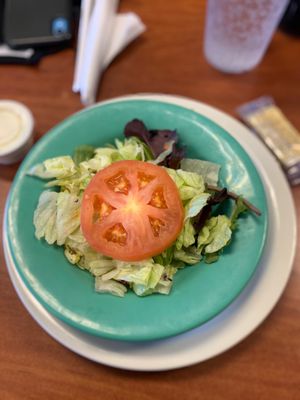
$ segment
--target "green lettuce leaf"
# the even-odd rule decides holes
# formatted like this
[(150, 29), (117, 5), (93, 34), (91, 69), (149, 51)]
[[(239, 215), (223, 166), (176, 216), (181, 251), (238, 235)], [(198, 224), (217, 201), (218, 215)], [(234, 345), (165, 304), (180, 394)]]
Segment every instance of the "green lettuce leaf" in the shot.
[(196, 173), (202, 176), (205, 182), (206, 183), (210, 185), (217, 185), (219, 180), (219, 177), (220, 165), (207, 161), (197, 159), (193, 159), (185, 158), (181, 161), (181, 166), (182, 170)]
[(204, 259), (205, 263), (210, 264), (215, 262), (218, 261), (219, 257), (219, 252), (214, 252), (216, 253), (207, 253), (206, 252), (205, 257)]
[(73, 159), (76, 165), (79, 165), (81, 162), (86, 161), (94, 157), (95, 148), (93, 146), (87, 145), (81, 145), (76, 148), (73, 155)]
[(56, 221), (57, 219), (57, 203), (58, 193), (50, 191), (43, 191), (40, 196), (37, 207), (34, 212), (33, 222), (35, 227), (35, 237), (40, 240), (43, 236), (49, 245), (56, 243), (57, 237)]
[(153, 258), (155, 262), (164, 266), (168, 266), (172, 263), (173, 259), (174, 251), (174, 247), (172, 246), (165, 250), (160, 254), (157, 256), (153, 257)]
[(166, 170), (175, 183), (179, 191), (180, 198), (184, 203), (187, 201), (192, 199), (200, 194), (204, 192), (205, 188), (204, 180), (199, 174), (191, 172), (187, 172), (180, 169), (176, 170), (171, 169), (167, 168)]
[(59, 157), (56, 157), (45, 160), (42, 164), (38, 164), (31, 168), (28, 174), (34, 176), (44, 179), (59, 178), (63, 178), (73, 176), (76, 172), (76, 166), (73, 160), (70, 156), (63, 156)]
[(205, 190), (205, 186), (203, 177), (197, 173), (193, 172), (188, 172), (181, 169), (177, 169), (179, 170), (176, 170), (177, 175), (183, 179), (185, 185), (195, 188), (202, 192)]
[(198, 235), (197, 240), (197, 247), (199, 250), (203, 250), (201, 249), (205, 247), (204, 246), (210, 242), (210, 229), (212, 229), (211, 223), (214, 222), (216, 223), (216, 219), (210, 220), (212, 219), (208, 219), (206, 223), (201, 230)]
[[(153, 293), (157, 293), (167, 295), (169, 294), (173, 284), (173, 277), (177, 271), (177, 269), (171, 265), (167, 265), (163, 270), (162, 275), (158, 270), (151, 272), (155, 274), (154, 283), (153, 281), (152, 287), (146, 287), (142, 285), (134, 284), (133, 289), (136, 294), (140, 296), (144, 296), (149, 295)], [(160, 275), (160, 278), (157, 282), (157, 280)]]
[(81, 203), (78, 197), (74, 195), (67, 192), (60, 192), (57, 197), (57, 214), (56, 219), (57, 241), (57, 245), (63, 245), (65, 242), (67, 237), (73, 232), (80, 226), (80, 209)]
[(148, 280), (149, 281), (145, 284), (134, 282), (133, 283), (132, 288), (135, 293), (139, 296), (145, 296), (150, 294), (154, 292), (161, 278), (164, 271), (164, 267), (158, 264), (154, 264), (151, 269)]
[(207, 203), (208, 198), (209, 200), (210, 194), (208, 193), (202, 193), (200, 194), (195, 196), (189, 201), (185, 207), (185, 220), (189, 218), (195, 217), (202, 209)]
[[(204, 251), (207, 255), (207, 253), (215, 253), (225, 247), (229, 242), (231, 238), (231, 234), (232, 232), (230, 228), (231, 222), (229, 218), (225, 215), (220, 215), (210, 218), (205, 224), (203, 230), (206, 226), (205, 234), (201, 232), (198, 238), (198, 245), (204, 245)], [(207, 236), (207, 230), (208, 229), (209, 233)], [(204, 241), (204, 234), (206, 239)]]
[[(164, 267), (158, 264), (156, 264), (151, 260), (146, 261), (133, 263), (128, 263), (120, 261), (116, 262), (117, 267), (113, 270), (106, 274), (102, 276), (103, 280), (109, 279), (113, 279), (146, 286), (148, 288), (153, 288), (157, 283), (163, 271)], [(156, 282), (153, 281), (155, 276), (159, 276)]]
[(182, 261), (187, 264), (192, 265), (198, 263), (201, 259), (201, 254), (197, 254), (196, 249), (197, 248), (192, 249), (191, 247), (187, 249), (183, 248), (179, 249), (181, 250), (176, 250), (174, 253), (174, 259), (181, 261)]
[(97, 276), (102, 276), (116, 267), (116, 261), (109, 257), (107, 257), (91, 248), (82, 234), (81, 229), (79, 228), (74, 232), (68, 236), (65, 242), (65, 255), (71, 264), (75, 264), (82, 269), (88, 270), (92, 275)]
[(140, 262), (130, 263), (120, 261), (116, 261), (116, 267), (107, 273), (102, 276), (102, 281), (112, 281), (125, 282), (130, 285), (134, 292), (139, 296), (144, 296), (149, 294), (153, 292), (161, 278), (163, 273), (165, 269), (162, 265), (155, 263), (151, 259)]
[(178, 175), (176, 170), (168, 168), (165, 168), (165, 169), (176, 185), (179, 190), (184, 184), (184, 180)]
[(173, 278), (176, 273), (178, 269), (171, 265), (167, 265), (169, 266), (166, 266), (162, 275), (159, 281), (155, 287), (153, 291), (153, 293), (157, 293), (167, 295), (169, 294), (173, 284)]
[(111, 160), (116, 161), (116, 159), (114, 159), (118, 157), (118, 150), (113, 146), (109, 147), (100, 147), (95, 149), (95, 153), (94, 158), (100, 158), (104, 156), (109, 158)]
[(112, 280), (106, 280), (104, 281), (101, 276), (97, 276), (95, 279), (95, 290), (100, 293), (108, 293), (116, 296), (123, 297), (127, 291), (127, 290), (126, 286), (119, 282)]
[(66, 192), (60, 192), (60, 193), (48, 191), (43, 191), (39, 199), (38, 205), (34, 213), (35, 236), (39, 239), (44, 238), (50, 245), (56, 242), (59, 246), (64, 244), (68, 236), (78, 228), (80, 224), (80, 201), (78, 197)]
[(79, 177), (81, 178), (85, 176), (89, 176), (93, 175), (102, 169), (108, 166), (112, 163), (111, 158), (105, 155), (100, 156), (96, 155), (95, 157), (85, 161), (82, 161), (79, 165), (78, 174), (79, 172)]
[(241, 214), (247, 211), (249, 211), (248, 207), (245, 204), (242, 197), (238, 197), (238, 198), (236, 201), (230, 217), (231, 227), (232, 231), (233, 230), (237, 228), (237, 220)]
[(180, 234), (175, 243), (175, 246), (177, 250), (179, 250), (183, 247), (188, 247), (194, 244), (195, 242), (195, 233), (196, 233), (192, 223), (191, 219), (187, 219), (185, 223), (183, 228)]
[(148, 149), (147, 149), (145, 144), (142, 144), (140, 140), (134, 137), (129, 138), (122, 141), (117, 139), (116, 138), (115, 142), (118, 153), (121, 158), (121, 159), (128, 160), (138, 160), (145, 161), (149, 159), (150, 154)]

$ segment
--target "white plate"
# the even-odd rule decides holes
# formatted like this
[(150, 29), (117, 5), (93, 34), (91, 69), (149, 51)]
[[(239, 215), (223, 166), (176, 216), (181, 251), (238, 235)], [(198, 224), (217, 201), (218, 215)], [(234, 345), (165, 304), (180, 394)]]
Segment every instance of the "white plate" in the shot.
[(86, 334), (71, 327), (49, 314), (28, 291), (17, 272), (8, 250), (5, 225), (3, 229), (4, 247), (8, 270), (15, 288), (24, 305), (36, 321), (56, 340), (71, 350), (91, 360), (114, 367), (132, 370), (147, 371), (169, 370), (194, 364), (211, 358), (229, 349), (245, 338), (266, 318), (277, 302), (285, 287), (291, 272), (296, 248), (296, 219), (294, 206), (289, 187), (280, 167), (274, 158), (265, 147), (247, 128), (231, 117), (218, 110), (204, 104), (184, 98), (164, 95), (145, 94), (124, 97), (115, 99), (148, 99), (168, 102), (177, 104), (203, 114), (220, 125), (234, 136), (249, 154), (261, 176), (265, 186), (269, 208), (269, 231), (265, 250), (259, 266), (252, 280), (238, 298), (224, 311), (215, 318), (202, 326), (180, 335), (164, 340), (138, 343), (114, 341), (103, 339)]

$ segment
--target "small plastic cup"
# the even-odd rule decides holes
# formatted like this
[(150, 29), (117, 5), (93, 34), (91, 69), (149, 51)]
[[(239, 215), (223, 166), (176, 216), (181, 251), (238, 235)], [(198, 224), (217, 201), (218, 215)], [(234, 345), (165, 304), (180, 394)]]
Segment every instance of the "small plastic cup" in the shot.
[(0, 100), (0, 164), (12, 164), (21, 161), (21, 160), (29, 150), (33, 143), (34, 118), (31, 112), (24, 104), (10, 100)]
[(270, 43), (275, 31), (278, 26), (288, 4), (289, 0), (207, 0), (206, 20), (204, 42), (204, 53), (208, 63), (217, 69), (229, 73), (240, 73), (248, 71), (256, 67), (262, 59)]

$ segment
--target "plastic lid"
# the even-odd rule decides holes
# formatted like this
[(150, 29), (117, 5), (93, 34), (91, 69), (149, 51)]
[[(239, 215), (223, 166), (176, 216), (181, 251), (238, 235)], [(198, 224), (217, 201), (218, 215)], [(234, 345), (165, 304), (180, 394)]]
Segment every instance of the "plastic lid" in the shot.
[(24, 105), (18, 102), (9, 100), (0, 100), (0, 157), (15, 152), (28, 144), (32, 139), (34, 124), (34, 120), (31, 111)]

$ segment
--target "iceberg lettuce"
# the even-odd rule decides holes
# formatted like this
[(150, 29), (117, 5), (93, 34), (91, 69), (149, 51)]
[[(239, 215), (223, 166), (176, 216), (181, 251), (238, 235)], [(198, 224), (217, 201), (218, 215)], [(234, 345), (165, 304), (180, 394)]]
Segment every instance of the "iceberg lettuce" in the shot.
[(183, 249), (182, 248), (182, 247), (186, 247), (186, 248), (194, 244), (195, 242), (195, 236), (196, 232), (194, 227), (190, 218), (188, 219), (187, 219), (180, 234), (175, 243), (175, 246), (177, 250)]
[(126, 139), (122, 141), (117, 139), (115, 141), (116, 146), (120, 159), (129, 160), (134, 160), (147, 161), (149, 158), (149, 151), (146, 149), (144, 144), (138, 139), (134, 137), (130, 137), (129, 139)]
[(104, 293), (108, 293), (116, 296), (123, 297), (127, 291), (127, 289), (125, 285), (114, 280), (108, 280), (104, 281), (101, 276), (97, 276), (95, 279), (95, 289), (97, 292)]
[[(117, 139), (114, 146), (95, 148), (91, 146), (81, 146), (74, 154), (73, 158), (69, 156), (55, 157), (33, 167), (27, 174), (48, 180), (46, 187), (59, 187), (59, 192), (45, 190), (40, 195), (33, 219), (37, 239), (45, 239), (47, 243), (63, 246), (66, 259), (73, 265), (86, 270), (95, 277), (95, 291), (103, 293), (108, 293), (123, 297), (129, 288), (139, 296), (144, 296), (154, 293), (169, 294), (173, 283), (173, 278), (180, 267), (197, 264), (202, 258), (207, 262), (215, 262), (223, 248), (230, 243), (232, 231), (236, 226), (236, 221), (240, 213), (247, 209), (242, 199), (238, 198), (230, 218), (225, 215), (210, 216), (211, 208), (217, 204), (211, 193), (207, 193), (207, 185), (218, 185), (220, 166), (206, 161), (190, 159), (182, 159), (179, 169), (164, 167), (176, 185), (185, 211), (185, 215), (183, 227), (175, 242), (160, 254), (146, 260), (131, 263), (115, 260), (97, 252), (88, 244), (80, 229), (80, 209), (82, 193), (96, 173), (114, 162), (125, 159), (146, 161), (158, 164), (170, 165), (166, 162), (177, 143), (173, 138), (176, 132), (169, 131), (170, 140), (161, 142), (163, 131), (159, 131), (159, 145), (163, 145), (164, 150), (154, 158), (151, 150), (143, 141), (132, 135), (122, 141)], [(196, 223), (200, 213), (205, 214), (205, 222), (200, 228)], [(152, 131), (146, 131), (150, 136)], [(206, 212), (209, 206), (210, 211)]]
[(196, 173), (202, 176), (205, 182), (206, 183), (210, 185), (217, 185), (219, 178), (220, 165), (208, 161), (195, 159), (184, 158), (181, 162), (180, 166), (184, 171), (188, 171)]
[(68, 236), (76, 230), (80, 225), (80, 207), (81, 203), (78, 197), (74, 195), (67, 192), (60, 192), (57, 197), (57, 203), (56, 201), (57, 211), (56, 221), (57, 239), (57, 244), (60, 245), (64, 244)]
[(52, 244), (56, 242), (57, 238), (56, 222), (57, 216), (57, 201), (58, 193), (50, 191), (43, 191), (40, 196), (37, 207), (34, 212), (33, 222), (35, 227), (35, 235), (38, 240), (44, 237), (48, 244)]
[(231, 223), (230, 219), (225, 215), (218, 215), (207, 220), (203, 228), (198, 236), (198, 249), (201, 249), (202, 253), (208, 254), (209, 253), (217, 253), (226, 246), (229, 242), (231, 238), (232, 231), (230, 227)]
[(73, 156), (73, 159), (76, 165), (78, 165), (82, 162), (92, 159), (94, 155), (95, 151), (94, 147), (89, 145), (81, 145), (75, 149)]
[(45, 160), (43, 163), (35, 165), (27, 174), (38, 177), (43, 179), (56, 178), (63, 178), (73, 176), (76, 172), (76, 166), (73, 160), (70, 156), (63, 156), (59, 157), (55, 157), (50, 159)]
[(37, 208), (34, 213), (34, 217), (33, 221), (35, 228), (35, 236), (39, 239), (43, 238), (50, 244), (54, 244), (55, 242), (59, 245), (63, 245), (65, 242), (68, 236), (78, 228), (80, 224), (80, 201), (78, 197), (66, 192), (58, 192), (44, 191), (40, 196)]
[(205, 191), (205, 184), (203, 178), (199, 174), (191, 172), (187, 172), (179, 169), (175, 170), (168, 168), (166, 170), (175, 183), (179, 191), (180, 196), (181, 200), (185, 203), (187, 201), (192, 199)]
[(197, 195), (193, 197), (185, 207), (185, 221), (189, 218), (195, 217), (203, 208), (207, 203), (208, 198), (209, 200), (210, 194), (208, 193), (203, 192), (203, 193)]

